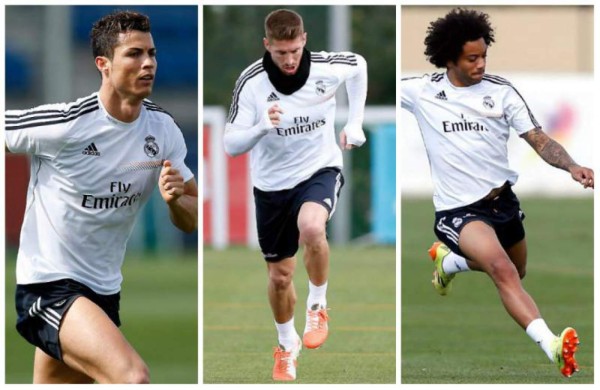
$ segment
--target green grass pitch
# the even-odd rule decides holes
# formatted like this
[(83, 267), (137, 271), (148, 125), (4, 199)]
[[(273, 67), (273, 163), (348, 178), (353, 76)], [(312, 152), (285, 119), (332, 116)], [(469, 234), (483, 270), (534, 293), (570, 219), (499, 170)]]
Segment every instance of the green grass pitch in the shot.
[[(331, 270), (328, 285), (328, 301), (330, 320), (330, 334), (326, 343), (317, 350), (303, 349), (299, 358), (296, 383), (396, 383), (395, 252), (395, 247), (357, 247), (353, 248), (331, 248)], [(204, 253), (204, 332), (203, 383), (272, 383), (271, 376), (273, 363), (272, 348), (277, 344), (277, 336), (266, 293), (267, 281), (266, 266), (259, 251), (239, 248), (220, 252), (206, 249)], [(300, 252), (294, 280), (298, 296), (295, 317), (296, 330), (301, 334), (304, 326), (308, 281)]]
[[(124, 279), (121, 295), (121, 330), (149, 367), (152, 383), (198, 383), (198, 263), (196, 254), (191, 254), (181, 258), (157, 258), (153, 256), (131, 256), (125, 260), (123, 271)], [(34, 347), (21, 338), (15, 329), (14, 290), (15, 282), (14, 253), (7, 253), (6, 272), (6, 349), (5, 353), (6, 383), (31, 383), (33, 362)]]
[(581, 371), (568, 379), (561, 376), (556, 368), (526, 334), (507, 314), (501, 304), (491, 280), (485, 274), (473, 272), (458, 275), (454, 280), (453, 292), (445, 298), (437, 295), (430, 282), (433, 269), (427, 250), (435, 238), (433, 231), (433, 207), (430, 200), (404, 200), (402, 204), (401, 329), (401, 383), (593, 383), (594, 374), (593, 287), (593, 199), (523, 199), (521, 205), (527, 217), (524, 221), (528, 243), (528, 273), (524, 280), (524, 288), (531, 294), (552, 331), (558, 333), (567, 325), (577, 328), (581, 342), (577, 357)]

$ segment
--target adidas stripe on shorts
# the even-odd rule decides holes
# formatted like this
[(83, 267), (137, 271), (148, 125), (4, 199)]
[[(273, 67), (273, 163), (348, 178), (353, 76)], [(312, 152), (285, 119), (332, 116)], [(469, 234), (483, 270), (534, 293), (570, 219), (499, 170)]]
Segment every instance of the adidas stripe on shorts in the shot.
[(59, 341), (59, 330), (64, 316), (76, 298), (83, 296), (95, 303), (106, 313), (116, 326), (120, 326), (119, 309), (120, 293), (109, 295), (100, 295), (84, 285), (71, 279), (64, 279), (52, 282), (23, 285), (17, 285), (16, 294), (17, 323), (16, 327), (19, 333), (30, 343), (40, 348), (47, 354), (58, 360), (62, 360), (62, 354)]
[(320, 169), (308, 179), (291, 189), (278, 191), (267, 192), (254, 188), (254, 193), (256, 209), (256, 215), (259, 243), (264, 259), (269, 262), (276, 262), (286, 258), (294, 256), (298, 249), (299, 232), (297, 222), (300, 207), (306, 202), (313, 202), (323, 205), (327, 210), (330, 218), (334, 214), (341, 187), (344, 183), (343, 175), (339, 169), (329, 167)]
[(470, 205), (449, 210), (437, 211), (435, 215), (434, 231), (439, 240), (445, 244), (455, 253), (464, 256), (458, 245), (458, 239), (461, 231), (468, 223), (476, 220), (483, 221), (494, 229), (503, 248), (509, 248), (520, 241), (525, 237), (525, 233), (522, 220), (526, 217), (520, 208), (520, 202), (509, 186), (496, 198), (491, 200), (482, 199)]

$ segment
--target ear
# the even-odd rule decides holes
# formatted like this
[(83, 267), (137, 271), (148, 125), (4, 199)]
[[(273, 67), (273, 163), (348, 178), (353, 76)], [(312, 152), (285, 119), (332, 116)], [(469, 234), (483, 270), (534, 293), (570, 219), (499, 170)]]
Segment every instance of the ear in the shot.
[(102, 75), (108, 77), (110, 68), (110, 61), (107, 57), (101, 56), (99, 56), (95, 58), (95, 63), (97, 68)]
[(263, 39), (263, 44), (266, 50), (269, 51), (269, 41), (265, 36)]

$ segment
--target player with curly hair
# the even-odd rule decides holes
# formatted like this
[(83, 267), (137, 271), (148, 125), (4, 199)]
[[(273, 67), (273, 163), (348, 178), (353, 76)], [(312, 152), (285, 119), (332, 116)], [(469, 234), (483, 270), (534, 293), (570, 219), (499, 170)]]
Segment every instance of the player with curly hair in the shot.
[(525, 216), (511, 187), (517, 182), (518, 174), (509, 168), (507, 146), (510, 128), (514, 129), (548, 164), (566, 171), (585, 188), (594, 188), (594, 171), (576, 164), (564, 148), (545, 134), (522, 96), (512, 84), (504, 78), (486, 73), (487, 49), (496, 40), (487, 14), (473, 10), (457, 8), (430, 24), (425, 39), (425, 56), (436, 68), (446, 68), (445, 72), (414, 78), (402, 79), (402, 107), (415, 115), (428, 153), (434, 189), (435, 222), (434, 231), (440, 242), (434, 243), (429, 252), (435, 266), (432, 283), (439, 294), (446, 296), (457, 273), (471, 270), (485, 272), (493, 281), (506, 311), (544, 351), (550, 360), (557, 364), (561, 373), (568, 377), (578, 370), (575, 354), (579, 340), (575, 330), (569, 326), (558, 336), (552, 333), (543, 319), (533, 299), (524, 289), (521, 280), (526, 274), (527, 250), (523, 220)]

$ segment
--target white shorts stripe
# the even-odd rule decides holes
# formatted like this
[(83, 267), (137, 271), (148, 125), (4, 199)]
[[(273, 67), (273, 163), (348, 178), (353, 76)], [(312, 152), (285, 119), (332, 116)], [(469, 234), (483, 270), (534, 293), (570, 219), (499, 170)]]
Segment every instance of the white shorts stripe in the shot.
[(46, 308), (46, 312), (54, 317), (60, 321), (62, 318), (62, 316), (57, 312), (51, 308)]
[(332, 217), (335, 211), (338, 199), (338, 194), (341, 187), (341, 173), (338, 173), (336, 177), (336, 182), (334, 192), (334, 196), (332, 208), (330, 214), (329, 212), (329, 216), (328, 221)]
[(41, 309), (41, 296), (31, 307), (29, 311), (30, 316), (36, 316), (42, 319), (50, 325), (57, 330), (59, 330), (60, 320), (60, 315), (55, 311), (51, 309), (58, 318), (54, 318), (50, 316), (47, 312)]
[(46, 313), (40, 313), (39, 316), (41, 318), (57, 330), (59, 330), (59, 323), (54, 321), (56, 321), (56, 320), (52, 318), (49, 318)]
[(458, 232), (454, 231), (451, 227), (448, 226), (443, 224), (443, 220), (446, 218), (442, 218), (438, 223), (436, 227), (436, 229), (447, 236), (449, 240), (453, 242), (458, 245), (458, 240), (459, 236)]
[(447, 226), (443, 225), (439, 225), (438, 228), (439, 231), (446, 234), (446, 235), (454, 241), (457, 241), (459, 237), (459, 235), (453, 230)]

